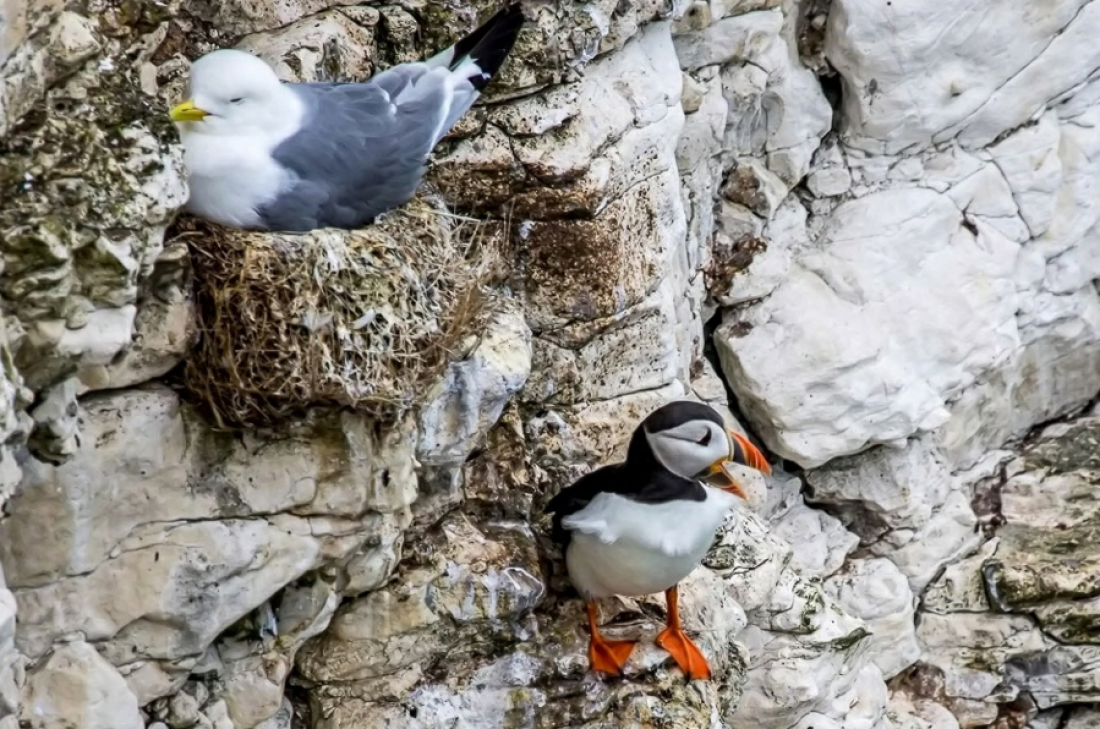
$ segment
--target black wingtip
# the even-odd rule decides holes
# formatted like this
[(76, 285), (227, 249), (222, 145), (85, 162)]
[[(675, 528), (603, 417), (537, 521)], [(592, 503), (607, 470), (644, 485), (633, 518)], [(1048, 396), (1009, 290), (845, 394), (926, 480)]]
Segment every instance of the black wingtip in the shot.
[(496, 13), (471, 33), (455, 44), (451, 69), (467, 58), (472, 58), (482, 72), (470, 79), (471, 84), (479, 91), (484, 88), (500, 68), (511, 51), (525, 22), (522, 6), (520, 2), (513, 2)]

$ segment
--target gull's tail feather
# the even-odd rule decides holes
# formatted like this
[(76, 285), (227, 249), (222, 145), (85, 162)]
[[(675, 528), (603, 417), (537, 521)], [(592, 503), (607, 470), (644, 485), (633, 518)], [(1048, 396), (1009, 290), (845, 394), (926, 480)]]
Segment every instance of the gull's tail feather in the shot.
[(513, 47), (525, 20), (520, 3), (514, 2), (500, 10), (472, 32), (447, 49), (428, 60), (430, 66), (445, 66), (451, 70), (465, 76), (476, 92), (480, 92), (489, 82), (501, 67)]

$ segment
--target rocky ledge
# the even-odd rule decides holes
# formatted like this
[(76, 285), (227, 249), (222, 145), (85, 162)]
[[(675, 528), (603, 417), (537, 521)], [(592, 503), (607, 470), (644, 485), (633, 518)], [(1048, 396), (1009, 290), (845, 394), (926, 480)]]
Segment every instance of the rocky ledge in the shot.
[[(179, 142), (165, 112), (180, 97), (189, 61), (214, 47), (239, 46), (265, 57), (286, 80), (357, 79), (453, 42), (496, 7), (487, 2), (354, 3), (349, 0), (0, 1), (0, 725), (0, 729), (346, 729), (368, 727), (759, 727), (763, 729), (1086, 729), (1098, 724), (1095, 569), (1097, 412), (1080, 417), (1100, 393), (1100, 206), (1094, 205), (1100, 157), (1100, 3), (1088, 1), (746, 0), (525, 3), (529, 24), (493, 90), (436, 151), (429, 180), (450, 207), (502, 233), (501, 274), (488, 283), (492, 314), (458, 335), (412, 406), (378, 419), (354, 408), (308, 407), (278, 426), (227, 430), (212, 423), (179, 384), (181, 364), (196, 342), (197, 243), (174, 224), (187, 193)], [(708, 401), (765, 446), (776, 468), (770, 481), (746, 473), (752, 504), (733, 516), (684, 590), (685, 620), (715, 664), (716, 681), (688, 685), (651, 640), (663, 617), (660, 599), (607, 601), (608, 632), (643, 639), (624, 680), (602, 681), (586, 673), (580, 608), (546, 539), (540, 506), (565, 483), (621, 453), (631, 430), (647, 412), (676, 397)]]

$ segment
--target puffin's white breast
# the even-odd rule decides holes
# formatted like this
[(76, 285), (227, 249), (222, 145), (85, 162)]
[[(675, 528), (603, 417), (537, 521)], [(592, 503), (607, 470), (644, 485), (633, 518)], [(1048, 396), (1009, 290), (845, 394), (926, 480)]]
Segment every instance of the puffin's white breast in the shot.
[(566, 561), (571, 581), (585, 598), (599, 598), (614, 595), (636, 596), (664, 591), (683, 579), (700, 563), (713, 541), (715, 532), (738, 497), (707, 487), (705, 501), (677, 500), (659, 504), (644, 504), (610, 493), (599, 494), (588, 506), (563, 520), (563, 526), (573, 532), (566, 554)]

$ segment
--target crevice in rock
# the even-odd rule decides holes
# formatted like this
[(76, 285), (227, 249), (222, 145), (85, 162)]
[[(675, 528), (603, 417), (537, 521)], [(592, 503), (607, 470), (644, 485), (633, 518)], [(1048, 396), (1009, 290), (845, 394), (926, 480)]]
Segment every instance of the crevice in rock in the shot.
[(825, 57), (824, 48), (830, 0), (807, 0), (796, 5), (798, 13), (795, 23), (795, 40), (800, 62), (820, 76), (828, 73), (831, 69)]
[(983, 479), (976, 484), (973, 490), (971, 498), (971, 506), (978, 520), (978, 527), (982, 532), (985, 540), (992, 538), (999, 527), (1005, 523), (1005, 518), (1002, 513), (1001, 491), (1007, 479), (1006, 472), (1006, 463), (998, 465), (997, 473), (988, 479)]
[(288, 679), (283, 693), (291, 703), (293, 710), (291, 729), (309, 729), (314, 726), (312, 719), (312, 710), (308, 691), (297, 679), (296, 671)]
[(714, 334), (722, 320), (722, 309), (718, 309), (703, 325), (703, 357), (710, 364), (722, 383), (726, 396), (727, 406), (743, 429), (749, 434), (750, 438), (764, 453), (770, 463), (777, 459), (785, 471), (792, 473), (796, 470), (801, 470), (797, 465), (779, 457), (770, 451), (762, 440), (753, 430), (753, 423), (741, 407), (735, 393), (732, 389), (722, 368), (716, 345), (714, 341)]

